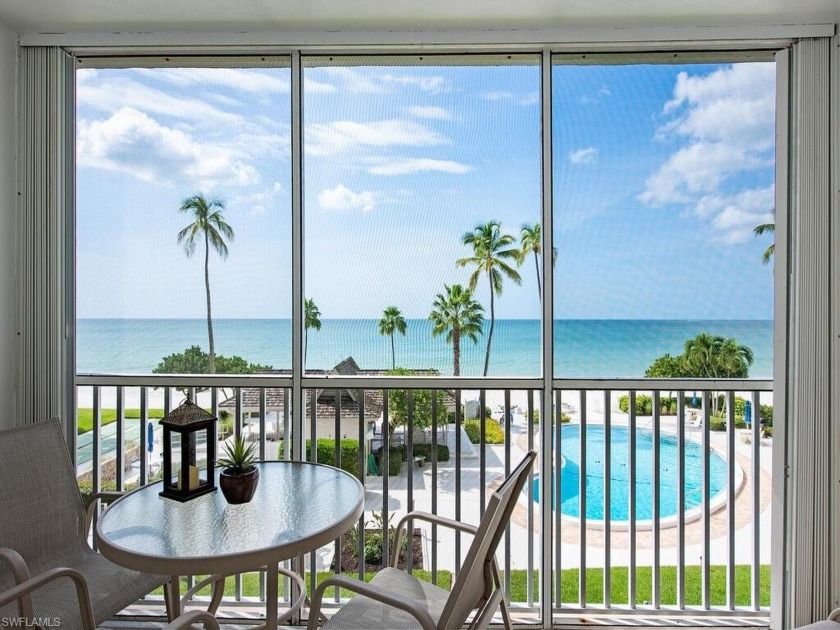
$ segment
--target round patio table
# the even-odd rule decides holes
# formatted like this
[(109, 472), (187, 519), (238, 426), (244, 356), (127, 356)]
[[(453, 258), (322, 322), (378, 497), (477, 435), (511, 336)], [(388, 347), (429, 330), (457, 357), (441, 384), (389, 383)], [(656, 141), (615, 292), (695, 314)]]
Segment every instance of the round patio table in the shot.
[[(159, 496), (162, 482), (144, 486), (116, 500), (99, 519), (96, 530), (98, 548), (105, 557), (118, 564), (135, 570), (173, 576), (169, 602), (175, 615), (180, 611), (179, 575), (225, 575), (265, 569), (267, 595), (265, 628), (275, 628), (278, 622), (278, 572), (287, 575), (303, 586), (302, 579), (279, 566), (282, 561), (300, 556), (335, 540), (360, 519), (364, 504), (364, 489), (358, 479), (346, 472), (327, 465), (285, 461), (259, 463), (260, 479), (255, 495), (249, 503), (229, 506), (219, 489), (183, 503)], [(284, 618), (288, 618), (299, 609), (305, 596), (302, 592)], [(220, 468), (215, 470), (217, 487)]]

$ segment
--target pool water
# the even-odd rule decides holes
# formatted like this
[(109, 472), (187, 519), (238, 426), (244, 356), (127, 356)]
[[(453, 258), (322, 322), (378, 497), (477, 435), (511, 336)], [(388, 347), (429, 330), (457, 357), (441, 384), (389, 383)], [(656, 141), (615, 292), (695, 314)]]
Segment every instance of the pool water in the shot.
[[(629, 431), (627, 427), (611, 427), (611, 449), (610, 517), (612, 521), (627, 521), (629, 513)], [(564, 461), (561, 474), (560, 510), (565, 515), (580, 519), (580, 425), (563, 425), (561, 431), (561, 453)], [(587, 426), (586, 453), (586, 519), (604, 520), (604, 487), (605, 429), (602, 425)], [(651, 520), (653, 516), (653, 431), (643, 428), (636, 428), (636, 520)], [(675, 516), (678, 510), (678, 486), (677, 481), (678, 453), (676, 436), (660, 434), (660, 518)], [(685, 462), (684, 484), (686, 511), (702, 506), (702, 444), (687, 438), (684, 442)], [(709, 456), (710, 474), (709, 498), (713, 498), (727, 488), (727, 469), (725, 460), (713, 451)], [(539, 479), (534, 480), (534, 498), (538, 501)]]

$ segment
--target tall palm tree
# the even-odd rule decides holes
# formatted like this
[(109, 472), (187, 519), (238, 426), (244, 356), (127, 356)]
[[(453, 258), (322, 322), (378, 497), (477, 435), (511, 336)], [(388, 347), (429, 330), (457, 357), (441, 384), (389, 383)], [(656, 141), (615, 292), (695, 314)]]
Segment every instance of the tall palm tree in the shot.
[(460, 376), (461, 337), (466, 337), (477, 343), (478, 337), (483, 331), (483, 307), (473, 299), (472, 294), (469, 290), (464, 290), (461, 285), (456, 284), (451, 287), (445, 285), (445, 294), (437, 293), (434, 303), (434, 308), (428, 318), (433, 323), (432, 336), (436, 337), (445, 333), (447, 343), (451, 343), (453, 347), (453, 376)]
[(184, 200), (178, 211), (192, 215), (193, 222), (181, 230), (177, 236), (177, 244), (182, 244), (187, 257), (191, 257), (195, 253), (197, 239), (203, 236), (205, 247), (204, 272), (205, 278), (207, 319), (209, 346), (209, 373), (215, 373), (215, 352), (211, 308), (211, 299), (209, 279), (209, 254), (211, 246), (221, 258), (228, 258), (228, 249), (225, 239), (231, 242), (234, 238), (234, 231), (221, 214), (225, 207), (220, 200), (207, 201), (202, 195), (198, 194)]
[(519, 261), (519, 250), (516, 246), (514, 236), (500, 233), (500, 222), (491, 221), (484, 224), (477, 224), (473, 232), (466, 232), (462, 238), (463, 244), (473, 246), (473, 255), (456, 260), (457, 266), (475, 265), (475, 269), (469, 278), (468, 285), (470, 292), (474, 291), (481, 276), (486, 274), (490, 290), (490, 324), (485, 355), (484, 376), (488, 374), (490, 353), (495, 321), (495, 295), (503, 292), (503, 277), (506, 276), (517, 284), (521, 284), (521, 276), (507, 261)]
[(382, 336), (389, 335), (391, 339), (392, 359), (392, 369), (396, 369), (395, 361), (394, 333), (398, 332), (405, 336), (406, 332), (406, 322), (399, 309), (395, 306), (389, 306), (384, 311), (383, 317), (379, 322), (379, 331)]
[[(774, 222), (757, 225), (754, 229), (754, 234), (757, 236), (767, 233), (774, 234), (775, 228)], [(775, 248), (775, 243), (771, 243), (764, 252), (762, 256), (762, 262), (767, 265), (772, 257), (773, 257)]]
[(320, 312), (313, 299), (307, 298), (304, 305), (305, 307), (304, 316), (305, 336), (304, 351), (305, 349), (304, 364), (306, 361), (306, 357), (308, 349), (308, 329), (313, 328), (316, 330), (321, 330)]
[[(541, 278), (539, 262), (540, 255), (542, 251), (541, 225), (539, 222), (532, 225), (523, 224), (520, 233), (520, 248), (518, 261), (519, 267), (524, 263), (525, 259), (529, 253), (533, 253), (535, 265), (536, 277), (538, 288), (538, 296), (542, 304), (542, 295)], [(556, 246), (552, 252), (552, 265), (556, 261), (557, 251)]]

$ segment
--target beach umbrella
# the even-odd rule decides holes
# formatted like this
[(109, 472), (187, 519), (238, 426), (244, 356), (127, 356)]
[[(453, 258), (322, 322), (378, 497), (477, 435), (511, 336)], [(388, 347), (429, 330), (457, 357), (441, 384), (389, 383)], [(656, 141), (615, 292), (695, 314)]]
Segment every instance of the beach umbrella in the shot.
[(147, 451), (152, 454), (154, 447), (154, 432), (153, 423), (149, 420), (147, 427)]
[(751, 419), (752, 411), (751, 402), (749, 401), (745, 401), (744, 412), (744, 420), (747, 427), (751, 427)]

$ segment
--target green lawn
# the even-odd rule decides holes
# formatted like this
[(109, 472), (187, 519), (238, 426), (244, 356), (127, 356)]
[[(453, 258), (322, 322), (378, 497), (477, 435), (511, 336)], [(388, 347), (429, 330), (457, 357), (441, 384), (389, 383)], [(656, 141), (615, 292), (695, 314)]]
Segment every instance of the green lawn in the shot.
[[(710, 602), (713, 607), (726, 605), (726, 567), (713, 565), (710, 569)], [(735, 602), (737, 606), (747, 606), (751, 604), (750, 566), (738, 565), (735, 569)], [(611, 604), (628, 604), (628, 568), (616, 567), (611, 570)], [(701, 568), (697, 566), (686, 567), (685, 584), (685, 601), (688, 606), (701, 606)], [(660, 592), (661, 605), (676, 605), (676, 566), (661, 567)], [(578, 581), (579, 569), (566, 569), (561, 573), (562, 603), (577, 603), (579, 599)], [(603, 570), (599, 568), (587, 569), (587, 604), (603, 604)], [(652, 572), (650, 567), (640, 567), (636, 569), (637, 591), (636, 602), (642, 604), (652, 600)], [(527, 571), (514, 569), (511, 573), (511, 602), (523, 602), (527, 601)], [(760, 570), (760, 606), (770, 606), (770, 565), (761, 565)], [(243, 574), (243, 595), (253, 597), (259, 595), (259, 573)], [(438, 571), (438, 585), (448, 589), (451, 583), (451, 574), (447, 571)], [(235, 581), (232, 576), (226, 580), (225, 596), (235, 595)], [(534, 598), (539, 599), (539, 574), (535, 571), (533, 575)], [(414, 575), (430, 582), (430, 571), (414, 571)], [(318, 572), (317, 578), (318, 583), (330, 576), (332, 572)], [(350, 593), (342, 590), (341, 597), (349, 597)], [(185, 580), (182, 584), (182, 594), (187, 589)], [(307, 575), (307, 590), (311, 592), (310, 582)], [(372, 579), (373, 573), (367, 573), (366, 580)], [(279, 587), (282, 594), (284, 586), (282, 579)], [(162, 588), (155, 593), (162, 594)], [(209, 595), (209, 588), (203, 594)], [(348, 574), (354, 578), (357, 574)]]
[[(93, 429), (93, 412), (92, 408), (79, 408), (77, 412), (77, 434), (82, 434)], [(103, 426), (116, 421), (116, 409), (102, 409), (101, 414)], [(129, 408), (124, 410), (124, 418), (130, 420), (140, 420), (140, 409)], [(148, 419), (158, 419), (163, 418), (164, 414), (163, 409), (147, 409)]]

